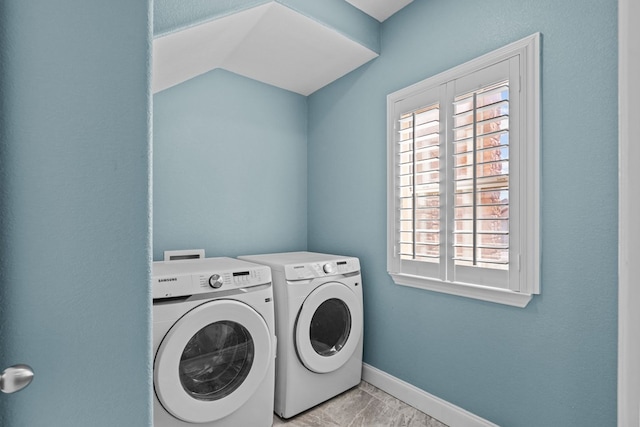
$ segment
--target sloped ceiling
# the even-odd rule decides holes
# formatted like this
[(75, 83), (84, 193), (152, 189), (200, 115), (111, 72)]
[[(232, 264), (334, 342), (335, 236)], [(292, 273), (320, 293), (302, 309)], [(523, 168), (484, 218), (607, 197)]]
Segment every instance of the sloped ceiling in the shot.
[[(156, 93), (214, 69), (221, 68), (287, 90), (307, 96), (378, 56), (378, 53), (335, 30), (278, 2), (273, 1), (178, 31), (157, 37), (153, 43), (153, 67), (152, 90)], [(412, 0), (346, 0), (378, 20), (384, 19), (407, 4)]]

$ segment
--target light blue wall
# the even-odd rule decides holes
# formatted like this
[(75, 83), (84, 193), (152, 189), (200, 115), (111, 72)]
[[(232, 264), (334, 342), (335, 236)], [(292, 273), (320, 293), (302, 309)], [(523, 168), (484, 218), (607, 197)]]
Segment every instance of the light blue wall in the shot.
[(155, 37), (170, 33), (195, 25), (266, 3), (271, 0), (228, 0), (222, 1), (200, 0), (191, 0), (187, 2), (179, 0), (154, 0), (153, 5), (153, 32)]
[(230, 256), (276, 251), (305, 250), (307, 245), (307, 108), (305, 97), (218, 69), (154, 95), (154, 232), (154, 260), (162, 259), (164, 250), (204, 248), (207, 256)]
[[(612, 426), (616, 424), (617, 172), (617, 4), (615, 0), (528, 1), (418, 0), (382, 24), (381, 56), (309, 97), (309, 243), (310, 250), (359, 256), (362, 262), (365, 304), (365, 362), (502, 426)], [(542, 294), (521, 309), (394, 285), (386, 272), (386, 95), (399, 89), (538, 31), (543, 34), (542, 56)]]
[(150, 2), (122, 0), (103, 2), (1, 0), (0, 5), (0, 370), (14, 363), (29, 363), (37, 373), (32, 384), (20, 393), (0, 396), (0, 425), (16, 427), (68, 426), (75, 427), (151, 426), (151, 379), (149, 265), (151, 257), (150, 234), (150, 166), (149, 109)]

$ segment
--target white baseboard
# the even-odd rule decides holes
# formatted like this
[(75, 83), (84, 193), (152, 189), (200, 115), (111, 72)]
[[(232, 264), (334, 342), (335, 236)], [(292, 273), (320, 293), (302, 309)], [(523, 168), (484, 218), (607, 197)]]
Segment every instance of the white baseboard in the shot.
[(498, 426), (457, 406), (424, 391), (410, 384), (388, 374), (363, 362), (363, 367), (362, 376), (363, 380), (382, 390), (400, 400), (452, 427), (498, 427)]

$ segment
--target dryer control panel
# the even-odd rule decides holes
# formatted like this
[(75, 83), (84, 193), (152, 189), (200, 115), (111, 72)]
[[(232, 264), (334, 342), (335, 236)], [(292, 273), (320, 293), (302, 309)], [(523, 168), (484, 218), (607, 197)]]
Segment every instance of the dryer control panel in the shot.
[(194, 260), (168, 261), (153, 262), (152, 285), (153, 299), (169, 298), (252, 287), (271, 283), (271, 271), (269, 267), (231, 258), (206, 258)]
[(300, 264), (290, 264), (285, 266), (285, 276), (287, 280), (305, 280), (323, 277), (333, 276), (360, 272), (359, 260), (356, 258), (345, 258), (334, 260), (325, 260), (320, 262), (316, 262)]

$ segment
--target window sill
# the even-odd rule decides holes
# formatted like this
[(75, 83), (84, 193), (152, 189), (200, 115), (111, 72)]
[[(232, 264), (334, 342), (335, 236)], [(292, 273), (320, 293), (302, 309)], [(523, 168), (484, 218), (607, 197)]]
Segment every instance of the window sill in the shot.
[(424, 289), (432, 291), (476, 299), (501, 304), (524, 308), (531, 300), (533, 295), (511, 291), (462, 283), (448, 282), (444, 282), (417, 276), (393, 273), (389, 273), (396, 284)]

